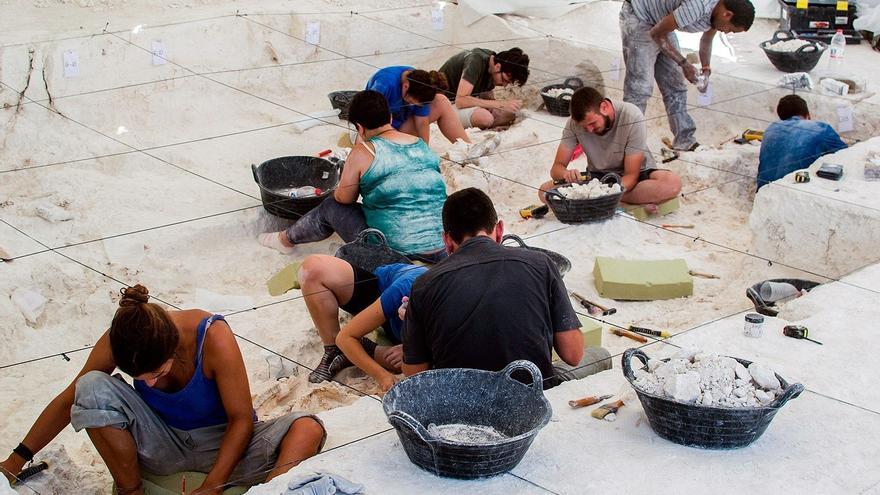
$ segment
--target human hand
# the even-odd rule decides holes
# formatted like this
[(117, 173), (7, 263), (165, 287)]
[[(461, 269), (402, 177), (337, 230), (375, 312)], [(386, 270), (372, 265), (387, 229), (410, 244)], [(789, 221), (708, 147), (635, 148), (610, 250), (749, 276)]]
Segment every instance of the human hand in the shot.
[(512, 113), (517, 113), (522, 107), (522, 101), (518, 99), (509, 99), (507, 100), (503, 100), (499, 102), (499, 109)]
[(24, 462), (20, 462), (17, 456), (10, 455), (6, 460), (0, 462), (0, 470), (8, 481), (12, 482), (15, 478), (16, 474), (19, 473), (24, 465)]
[(577, 169), (567, 169), (563, 178), (568, 183), (580, 183), (582, 178), (582, 172)]
[(693, 84), (697, 84), (697, 77), (696, 68), (691, 64), (686, 62), (681, 65), (684, 76), (687, 80)]
[(401, 320), (405, 320), (406, 311), (408, 307), (409, 301), (409, 297), (407, 296), (403, 296), (401, 300), (401, 304), (399, 308), (398, 309), (398, 315)]
[(387, 373), (378, 380), (381, 390), (382, 394), (386, 393), (396, 384), (398, 380), (397, 376)]
[(386, 359), (389, 365), (398, 370), (402, 367), (403, 357), (402, 344), (400, 344), (395, 346), (391, 347), (386, 356)]
[(710, 76), (712, 71), (710, 67), (708, 66), (703, 66), (701, 70), (701, 75), (708, 77)]

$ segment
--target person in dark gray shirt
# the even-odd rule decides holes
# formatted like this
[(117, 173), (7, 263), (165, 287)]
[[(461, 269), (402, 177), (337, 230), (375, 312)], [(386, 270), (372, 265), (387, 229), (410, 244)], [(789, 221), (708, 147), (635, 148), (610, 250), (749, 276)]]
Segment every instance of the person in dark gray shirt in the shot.
[[(512, 361), (523, 359), (533, 362), (542, 372), (546, 389), (564, 380), (579, 378), (610, 368), (610, 354), (603, 348), (585, 348), (579, 320), (571, 305), (566, 288), (557, 267), (545, 254), (520, 248), (500, 246), (503, 226), (488, 195), (477, 189), (469, 188), (449, 195), (443, 207), (444, 241), (451, 255), (430, 269), (414, 282), (403, 333), (403, 371), (407, 376), (432, 368), (472, 368), (498, 372)], [(553, 364), (551, 351), (555, 349), (563, 362)]]

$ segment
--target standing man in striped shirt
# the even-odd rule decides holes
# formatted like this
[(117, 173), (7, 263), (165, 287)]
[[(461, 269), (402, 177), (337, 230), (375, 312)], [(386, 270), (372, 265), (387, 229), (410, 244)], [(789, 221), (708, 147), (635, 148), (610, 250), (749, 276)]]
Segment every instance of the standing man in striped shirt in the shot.
[(696, 129), (694, 121), (687, 112), (687, 81), (696, 84), (698, 72), (681, 53), (675, 31), (694, 32), (703, 32), (700, 43), (699, 54), (702, 66), (701, 73), (707, 76), (711, 73), (710, 65), (712, 44), (716, 32), (733, 33), (747, 31), (754, 21), (755, 11), (749, 0), (624, 0), (620, 15), (623, 52), (626, 71), (624, 90), (624, 101), (635, 104), (644, 113), (649, 99), (652, 94), (655, 79), (662, 94), (671, 130), (674, 134), (673, 149), (693, 151), (698, 145), (694, 135)]

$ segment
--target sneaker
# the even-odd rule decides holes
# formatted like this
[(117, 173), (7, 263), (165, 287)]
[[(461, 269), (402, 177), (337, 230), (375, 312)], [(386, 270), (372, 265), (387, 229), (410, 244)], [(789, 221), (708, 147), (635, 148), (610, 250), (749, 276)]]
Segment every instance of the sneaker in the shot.
[(353, 365), (336, 345), (324, 346), (324, 353), (320, 363), (315, 370), (310, 373), (308, 379), (309, 383), (320, 383), (324, 381), (329, 381), (341, 371), (346, 368)]

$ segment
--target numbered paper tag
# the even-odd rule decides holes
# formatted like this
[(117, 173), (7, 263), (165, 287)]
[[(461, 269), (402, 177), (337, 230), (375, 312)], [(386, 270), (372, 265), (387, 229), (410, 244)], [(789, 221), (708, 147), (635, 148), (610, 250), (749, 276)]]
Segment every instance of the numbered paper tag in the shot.
[(311, 44), (318, 45), (320, 42), (320, 22), (316, 21), (310, 21), (306, 23), (305, 41)]
[(620, 75), (621, 61), (619, 57), (614, 57), (611, 62), (609, 74), (612, 81), (617, 81), (620, 79)]
[(838, 132), (848, 132), (854, 130), (854, 123), (853, 108), (848, 104), (844, 104), (837, 107), (838, 121)]
[(160, 40), (155, 40), (151, 42), (152, 61), (153, 66), (163, 65), (167, 63), (167, 56), (163, 42)]
[(80, 69), (78, 56), (76, 52), (72, 51), (68, 51), (63, 53), (63, 73), (65, 78), (73, 78), (78, 77), (80, 73)]
[(436, 7), (431, 9), (431, 18), (432, 26), (435, 31), (440, 31), (444, 29), (444, 18), (443, 9), (440, 7)]
[(712, 104), (712, 100), (713, 96), (712, 94), (713, 90), (711, 81), (709, 82), (705, 92), (699, 92), (698, 90), (697, 97), (697, 102), (699, 106), (707, 106)]

